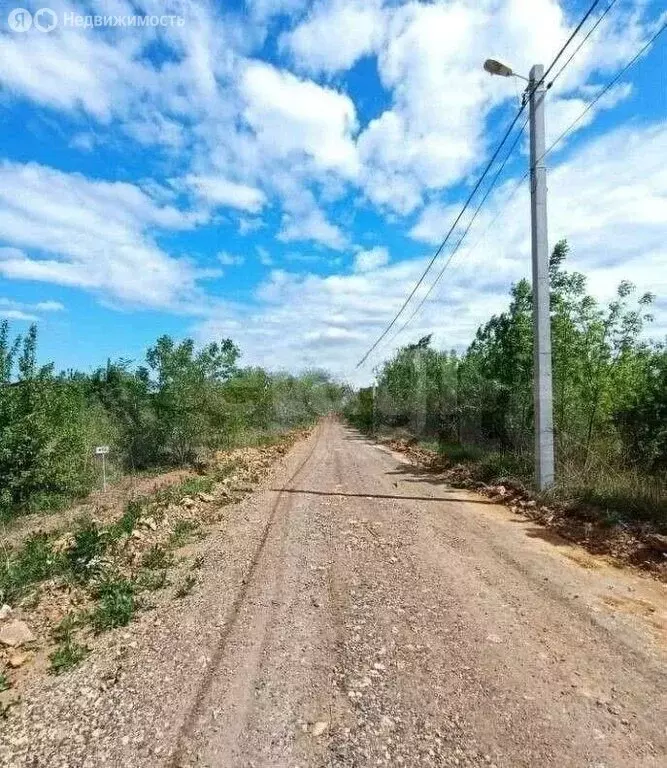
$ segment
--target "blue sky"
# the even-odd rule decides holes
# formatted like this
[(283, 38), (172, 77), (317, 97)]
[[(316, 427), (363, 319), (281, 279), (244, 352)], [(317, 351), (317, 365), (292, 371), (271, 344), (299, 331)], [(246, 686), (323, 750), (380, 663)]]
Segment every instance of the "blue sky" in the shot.
[[(523, 186), (494, 225), (488, 228), (526, 168), (525, 144), (518, 150), (444, 279), (405, 333), (383, 345), (362, 372), (353, 366), (399, 306), (447, 229), (518, 105), (521, 81), (489, 77), (480, 67), (488, 55), (503, 59), (525, 74), (533, 62), (549, 63), (589, 3), (548, 0), (446, 0), (431, 3), (372, 0), (248, 0), (241, 2), (96, 0), (88, 3), (50, 1), (56, 28), (15, 30), (9, 22), (17, 3), (0, 2), (0, 313), (19, 331), (38, 321), (42, 355), (60, 367), (90, 368), (116, 357), (140, 359), (146, 346), (163, 332), (204, 341), (230, 335), (241, 347), (245, 362), (276, 368), (326, 367), (342, 377), (361, 382), (394, 346), (433, 331), (438, 345), (464, 348), (478, 325), (505, 305), (510, 284), (529, 272), (528, 190)], [(666, 334), (667, 240), (667, 54), (667, 35), (601, 100), (559, 150), (549, 157), (550, 242), (566, 236), (572, 245), (571, 266), (588, 274), (591, 291), (605, 301), (624, 277), (659, 295), (653, 336)], [(549, 93), (547, 132), (555, 138), (665, 21), (663, 1), (619, 0)], [(95, 15), (126, 19), (134, 15), (161, 17), (157, 26), (84, 26)], [(22, 4), (32, 14), (43, 4)]]

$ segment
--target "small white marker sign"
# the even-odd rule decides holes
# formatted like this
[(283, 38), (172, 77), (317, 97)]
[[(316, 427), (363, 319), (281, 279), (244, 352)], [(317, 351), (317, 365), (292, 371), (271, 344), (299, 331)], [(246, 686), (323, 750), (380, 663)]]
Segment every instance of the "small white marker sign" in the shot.
[(95, 449), (95, 454), (98, 455), (106, 455), (110, 452), (109, 446), (97, 446)]

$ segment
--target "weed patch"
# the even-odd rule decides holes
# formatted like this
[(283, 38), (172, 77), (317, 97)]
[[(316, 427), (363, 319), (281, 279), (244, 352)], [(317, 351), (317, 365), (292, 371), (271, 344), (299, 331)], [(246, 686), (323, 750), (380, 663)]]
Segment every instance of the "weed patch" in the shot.
[(76, 666), (88, 655), (89, 651), (87, 647), (76, 642), (70, 638), (66, 642), (59, 644), (53, 652), (49, 656), (50, 665), (49, 670), (52, 674), (59, 675)]
[(84, 518), (79, 521), (79, 526), (74, 535), (74, 542), (67, 554), (71, 569), (76, 579), (83, 582), (87, 581), (99, 571), (101, 566), (100, 561), (107, 548), (107, 541), (103, 530), (90, 518)]
[(136, 582), (136, 588), (140, 591), (156, 591), (163, 588), (168, 585), (167, 574), (167, 570), (144, 570), (139, 573)]
[(90, 617), (91, 623), (95, 632), (100, 633), (113, 628), (127, 625), (131, 620), (136, 609), (133, 582), (114, 573), (106, 576), (98, 584), (95, 591), (95, 596), (98, 602)]
[(191, 593), (195, 586), (197, 582), (196, 577), (189, 573), (178, 586), (175, 593), (175, 597), (180, 599), (185, 597)]
[(66, 558), (61, 554), (54, 551), (52, 537), (44, 533), (35, 533), (28, 537), (21, 547), (4, 558), (0, 566), (0, 599), (11, 604), (15, 603), (27, 590), (31, 585), (50, 578), (63, 572), (67, 567)]
[(154, 544), (149, 550), (145, 552), (142, 558), (141, 564), (143, 568), (155, 570), (166, 569), (172, 564), (173, 559), (170, 553), (162, 546), (158, 544)]
[(10, 687), (10, 683), (8, 679), (5, 674), (0, 672), (0, 692), (7, 691)]
[(178, 485), (176, 489), (177, 494), (182, 498), (186, 496), (194, 496), (200, 493), (207, 493), (211, 491), (215, 482), (213, 478), (209, 476), (198, 476), (196, 477), (188, 478)]
[(127, 504), (124, 512), (122, 516), (114, 525), (109, 527), (109, 534), (112, 539), (116, 539), (123, 535), (131, 535), (139, 521), (142, 513), (143, 507), (145, 503), (143, 499), (131, 499)]
[(169, 547), (177, 549), (188, 543), (199, 531), (200, 525), (197, 521), (189, 519), (181, 519), (176, 522), (172, 530), (169, 540)]

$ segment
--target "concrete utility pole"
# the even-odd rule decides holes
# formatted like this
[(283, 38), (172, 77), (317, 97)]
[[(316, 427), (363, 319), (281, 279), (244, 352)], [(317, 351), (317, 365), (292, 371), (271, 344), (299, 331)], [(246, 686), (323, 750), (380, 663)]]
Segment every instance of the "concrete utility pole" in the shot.
[(553, 484), (555, 474), (554, 461), (553, 410), (549, 263), (547, 220), (547, 202), (546, 169), (544, 161), (545, 147), (545, 105), (546, 87), (542, 80), (544, 69), (543, 65), (534, 65), (530, 71), (529, 86), (530, 130), (530, 161), (532, 256), (533, 315), (534, 339), (534, 377), (535, 467), (536, 482), (539, 489), (543, 490)]
[(372, 387), (372, 432), (375, 433), (376, 413), (376, 407), (377, 385), (374, 380)]

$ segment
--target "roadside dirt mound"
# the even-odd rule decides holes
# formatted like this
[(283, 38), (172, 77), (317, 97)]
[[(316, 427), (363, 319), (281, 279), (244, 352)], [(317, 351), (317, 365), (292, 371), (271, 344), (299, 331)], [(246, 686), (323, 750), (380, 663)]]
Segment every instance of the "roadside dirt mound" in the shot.
[(593, 555), (609, 557), (618, 564), (629, 565), (640, 569), (667, 583), (667, 537), (659, 534), (650, 524), (624, 524), (606, 525), (600, 521), (599, 510), (581, 505), (545, 500), (516, 479), (508, 478), (497, 484), (487, 484), (475, 479), (472, 468), (465, 464), (451, 464), (446, 458), (434, 451), (425, 448), (406, 438), (380, 440), (387, 447), (407, 456), (411, 462), (441, 477), (443, 483), (456, 487), (474, 490), (488, 497), (494, 502), (506, 505), (511, 511), (536, 522), (552, 530), (559, 536), (582, 546)]
[[(2, 538), (4, 560), (0, 572), (0, 716), (7, 706), (12, 706), (28, 680), (48, 672), (59, 674), (105, 643), (101, 631), (127, 624), (135, 611), (153, 609), (173, 596), (180, 597), (194, 586), (199, 563), (197, 543), (223, 522), (227, 507), (244, 499), (297, 440), (303, 439), (310, 430), (299, 430), (282, 436), (275, 444), (219, 452), (206, 466), (203, 475), (187, 471), (171, 472), (141, 484), (112, 490), (102, 503), (81, 505), (52, 517), (41, 515), (23, 522), (13, 539)], [(108, 619), (100, 621), (100, 604), (107, 609)], [(173, 584), (176, 588), (171, 596), (166, 589)]]

